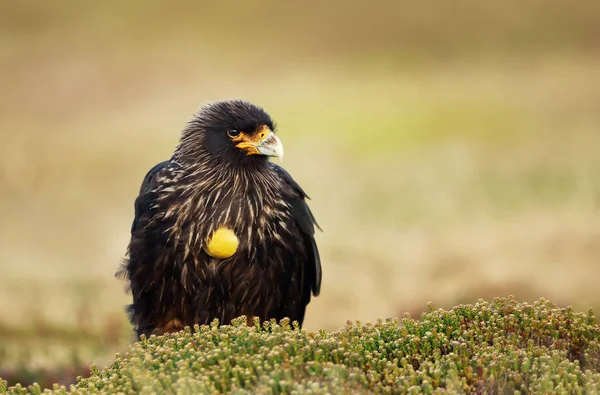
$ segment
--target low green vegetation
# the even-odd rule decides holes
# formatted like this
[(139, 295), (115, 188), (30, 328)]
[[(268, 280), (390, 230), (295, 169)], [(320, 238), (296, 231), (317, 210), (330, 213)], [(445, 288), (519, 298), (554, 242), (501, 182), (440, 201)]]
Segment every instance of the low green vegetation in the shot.
[[(145, 338), (133, 345), (125, 355), (117, 355), (114, 362), (102, 370), (92, 366), (90, 378), (80, 378), (70, 389), (54, 385), (54, 393), (202, 393), (224, 392), (245, 393), (304, 393), (309, 392), (410, 393), (597, 393), (600, 389), (600, 327), (596, 324), (593, 313), (575, 313), (570, 307), (561, 308), (543, 299), (531, 304), (519, 303), (513, 299), (499, 298), (490, 303), (481, 300), (473, 305), (460, 305), (448, 311), (432, 307), (417, 320), (405, 316), (401, 321), (390, 319), (373, 324), (349, 323), (341, 330), (331, 333), (300, 330), (288, 321), (257, 323), (249, 328), (242, 317), (230, 326), (202, 326), (165, 336)], [(35, 384), (27, 388), (17, 385), (8, 389), (9, 394), (42, 393), (41, 387)]]

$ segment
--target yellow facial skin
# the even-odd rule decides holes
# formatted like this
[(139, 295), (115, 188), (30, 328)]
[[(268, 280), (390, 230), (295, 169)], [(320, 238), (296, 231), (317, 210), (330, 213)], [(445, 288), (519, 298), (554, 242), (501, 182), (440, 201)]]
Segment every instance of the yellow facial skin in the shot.
[(242, 131), (237, 137), (232, 140), (236, 143), (236, 147), (245, 151), (247, 155), (252, 155), (261, 154), (258, 150), (258, 146), (262, 143), (267, 136), (270, 131), (266, 125), (261, 125), (258, 129), (252, 136)]
[(246, 153), (246, 155), (263, 155), (273, 157), (277, 157), (281, 160), (283, 160), (283, 146), (280, 139), (265, 125), (260, 125), (254, 133), (248, 134), (242, 131), (236, 136), (231, 138), (238, 148)]
[(239, 240), (233, 231), (224, 227), (220, 227), (212, 234), (203, 250), (210, 256), (219, 259), (227, 259), (234, 255), (237, 250), (239, 244)]

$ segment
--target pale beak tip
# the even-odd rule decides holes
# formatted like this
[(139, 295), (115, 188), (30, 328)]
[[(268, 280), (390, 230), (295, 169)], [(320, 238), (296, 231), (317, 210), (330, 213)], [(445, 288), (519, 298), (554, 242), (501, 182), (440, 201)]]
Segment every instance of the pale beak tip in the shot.
[(284, 150), (283, 145), (279, 137), (274, 134), (272, 135), (275, 141), (274, 148), (274, 156), (277, 156), (281, 164), (283, 162), (284, 154)]
[(278, 157), (280, 162), (283, 162), (284, 152), (283, 145), (280, 139), (273, 132), (269, 132), (269, 133), (261, 144), (257, 148), (258, 152), (264, 155), (271, 157)]

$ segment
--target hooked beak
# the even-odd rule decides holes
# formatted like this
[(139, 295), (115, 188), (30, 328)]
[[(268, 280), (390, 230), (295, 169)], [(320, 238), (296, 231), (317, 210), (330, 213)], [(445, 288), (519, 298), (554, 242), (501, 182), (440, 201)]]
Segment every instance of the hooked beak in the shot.
[(235, 146), (246, 152), (247, 155), (263, 155), (271, 157), (278, 157), (281, 163), (283, 159), (284, 152), (282, 143), (278, 136), (276, 136), (274, 132), (270, 130), (264, 125), (259, 131), (256, 137), (250, 138), (246, 135), (240, 136), (239, 143)]
[(276, 136), (271, 130), (262, 142), (256, 147), (259, 153), (266, 156), (279, 158), (280, 162), (283, 162), (284, 151), (282, 143), (278, 136)]

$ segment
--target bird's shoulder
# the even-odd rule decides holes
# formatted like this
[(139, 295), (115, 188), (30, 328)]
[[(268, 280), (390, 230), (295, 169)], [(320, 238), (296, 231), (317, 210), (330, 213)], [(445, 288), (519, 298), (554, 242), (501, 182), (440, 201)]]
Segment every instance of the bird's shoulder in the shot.
[(306, 201), (311, 199), (304, 190), (285, 169), (271, 162), (271, 168), (279, 177), (284, 187), (284, 191), (289, 204), (290, 203), (294, 212), (294, 217), (296, 220), (302, 231), (310, 235), (313, 235), (315, 226), (320, 229), (320, 228), (315, 218)]
[(179, 165), (177, 163), (170, 160), (165, 160), (152, 167), (146, 174), (142, 182), (139, 193), (141, 195), (145, 193), (153, 191), (162, 186), (172, 183), (174, 174), (178, 169)]
[(135, 201), (134, 207), (135, 211), (134, 221), (132, 225), (132, 231), (134, 231), (140, 221), (147, 220), (151, 217), (157, 206), (159, 190), (166, 188), (171, 183), (172, 175), (177, 164), (169, 160), (165, 160), (152, 167), (146, 174), (141, 184), (138, 195)]
[(310, 199), (303, 189), (293, 178), (285, 169), (278, 165), (273, 163), (268, 163), (271, 169), (279, 178), (281, 182), (293, 192), (303, 199)]

